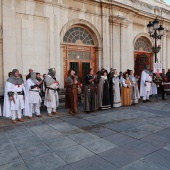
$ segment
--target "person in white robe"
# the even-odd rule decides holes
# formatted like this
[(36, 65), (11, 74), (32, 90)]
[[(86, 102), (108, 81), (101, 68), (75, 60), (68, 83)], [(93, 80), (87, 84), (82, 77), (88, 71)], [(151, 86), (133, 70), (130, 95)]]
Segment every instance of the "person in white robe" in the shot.
[(22, 119), (22, 111), (25, 107), (25, 91), (24, 82), (22, 78), (19, 78), (19, 71), (16, 69), (15, 68), (12, 72), (12, 77), (9, 78), (6, 83), (5, 88), (4, 99), (3, 116), (12, 119), (12, 123), (16, 124), (16, 119), (19, 119), (17, 120), (21, 122), (25, 121)]
[(131, 71), (130, 69), (129, 74), (130, 72), (129, 79), (131, 83), (131, 103), (134, 104), (138, 103), (138, 101), (140, 98), (140, 96), (138, 86), (138, 81), (139, 79), (138, 78), (134, 76), (134, 74), (132, 70)]
[(117, 76), (117, 71), (115, 70), (114, 69), (112, 81), (113, 85), (113, 97), (114, 95), (113, 100), (113, 107), (120, 107), (121, 105), (120, 88), (121, 86), (120, 85), (121, 81), (120, 83), (121, 79), (120, 81), (118, 74)]
[(57, 91), (59, 88), (59, 82), (55, 79), (55, 75), (56, 73), (55, 68), (50, 68), (49, 71), (49, 73), (47, 74), (45, 79), (46, 85), (45, 97), (44, 104), (47, 108), (48, 116), (52, 117), (52, 114), (57, 114), (56, 110), (59, 105), (59, 100), (58, 91)]
[(148, 65), (146, 65), (144, 70), (142, 72), (141, 76), (140, 91), (140, 96), (143, 97), (143, 103), (150, 102), (151, 102), (149, 99), (151, 89), (152, 77), (152, 76), (149, 70), (148, 69)]
[(40, 94), (40, 86), (41, 82), (39, 82), (36, 78), (36, 74), (37, 73), (33, 72), (32, 71), (31, 76), (28, 80), (27, 78), (26, 85), (26, 104), (25, 115), (28, 116), (29, 119), (32, 119), (33, 114), (36, 114), (37, 117), (42, 117), (41, 113), (40, 115), (40, 111), (41, 101), (42, 101), (39, 92)]

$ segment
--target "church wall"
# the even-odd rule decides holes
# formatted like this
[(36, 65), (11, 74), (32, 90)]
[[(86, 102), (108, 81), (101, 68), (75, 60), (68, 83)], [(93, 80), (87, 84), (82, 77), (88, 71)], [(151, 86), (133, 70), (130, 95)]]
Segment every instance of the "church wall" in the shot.
[[(102, 9), (98, 0), (91, 1), (87, 0), (83, 1), (77, 0), (1, 0), (3, 5), (2, 19), (0, 23), (1, 23), (3, 31), (3, 38), (2, 43), (0, 40), (0, 70), (0, 95), (3, 91), (2, 87), (7, 78), (8, 72), (17, 67), (24, 77), (28, 74), (28, 69), (31, 68), (36, 72), (47, 73), (49, 67), (55, 67), (57, 71), (56, 77), (61, 83), (61, 87), (63, 87), (63, 68), (64, 48), (62, 42), (63, 35), (72, 24), (80, 22), (83, 26), (87, 25), (91, 28), (91, 32), (96, 35), (98, 41), (97, 44), (97, 64), (98, 68), (103, 67), (109, 70), (112, 67), (117, 69), (117, 71), (124, 71), (128, 68), (133, 70), (134, 64), (134, 38), (140, 34), (147, 34), (146, 24), (155, 17), (145, 13), (143, 18), (142, 15), (142, 11), (137, 11), (141, 6), (141, 4), (135, 3), (130, 0), (126, 0), (128, 9), (124, 8), (124, 1), (116, 1), (121, 7), (113, 5), (112, 17), (113, 21), (109, 21), (109, 8), (107, 4), (103, 2)], [(163, 66), (166, 70), (170, 65), (170, 58), (169, 60), (170, 52), (170, 40), (168, 31), (170, 28), (168, 19), (169, 14), (167, 11), (162, 14), (167, 18), (163, 25), (165, 25), (167, 31), (162, 42), (162, 51), (158, 55), (159, 61), (163, 61)], [(170, 9), (168, 6), (158, 1), (155, 1), (149, 0), (150, 5), (142, 5), (142, 10), (148, 11), (151, 4), (152, 5), (161, 5), (167, 9)], [(161, 10), (151, 8), (149, 12), (159, 14)], [(131, 12), (129, 7), (133, 7)], [(120, 20), (119, 16), (122, 17)]]

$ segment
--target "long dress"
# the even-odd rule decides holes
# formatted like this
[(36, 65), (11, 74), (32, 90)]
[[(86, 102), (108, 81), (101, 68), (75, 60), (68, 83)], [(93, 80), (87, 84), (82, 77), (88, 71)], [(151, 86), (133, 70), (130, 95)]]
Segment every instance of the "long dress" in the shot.
[(121, 106), (120, 91), (120, 80), (118, 76), (114, 76), (112, 79), (113, 87), (113, 93), (114, 97), (113, 102), (113, 107), (120, 107)]
[(107, 79), (107, 75), (106, 77), (102, 76), (101, 77), (99, 81), (99, 89), (102, 89), (102, 94), (100, 102), (100, 109), (104, 109), (102, 110), (106, 109), (110, 109), (111, 107), (110, 97), (109, 88), (109, 83)]
[(138, 103), (138, 101), (140, 98), (138, 86), (138, 79), (136, 78), (132, 75), (131, 76), (130, 74), (129, 79), (131, 83), (131, 103), (134, 103), (132, 104), (137, 103)]
[(126, 79), (123, 78), (122, 83), (121, 98), (122, 107), (123, 106), (127, 106), (131, 105), (131, 88), (128, 87), (128, 84), (130, 86), (131, 85), (130, 80)]
[(66, 110), (68, 108), (74, 111), (77, 111), (78, 105), (78, 86), (74, 81), (72, 77), (68, 76), (66, 79), (66, 87), (65, 102), (65, 106)]
[(94, 83), (94, 81), (92, 82), (88, 81), (94, 78), (93, 77), (92, 75), (87, 75), (85, 78), (84, 93), (84, 111), (89, 112), (90, 112), (94, 111), (98, 109), (97, 96), (97, 87)]
[(110, 99), (111, 106), (113, 109), (113, 102), (114, 98), (113, 89), (113, 84), (112, 80), (113, 76), (109, 75), (111, 76), (107, 76), (110, 77), (108, 79), (109, 83), (109, 87)]

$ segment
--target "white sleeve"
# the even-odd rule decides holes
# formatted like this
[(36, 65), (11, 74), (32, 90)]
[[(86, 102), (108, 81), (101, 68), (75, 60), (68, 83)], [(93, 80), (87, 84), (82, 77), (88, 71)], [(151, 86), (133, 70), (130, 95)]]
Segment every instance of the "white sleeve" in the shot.
[(129, 86), (125, 83), (125, 79), (123, 77), (122, 81), (122, 85), (125, 87)]
[(142, 70), (141, 80), (143, 84), (145, 84), (146, 78), (146, 73), (143, 71)]

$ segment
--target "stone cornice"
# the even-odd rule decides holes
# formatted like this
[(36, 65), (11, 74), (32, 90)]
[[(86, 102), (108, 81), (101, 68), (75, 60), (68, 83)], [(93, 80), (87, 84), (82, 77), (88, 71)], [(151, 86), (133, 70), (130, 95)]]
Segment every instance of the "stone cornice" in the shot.
[(110, 24), (119, 25), (126, 27), (131, 23), (130, 21), (125, 18), (121, 16), (117, 15), (118, 16), (110, 16), (109, 18), (109, 22)]
[[(125, 13), (134, 13), (138, 15), (145, 16), (146, 16), (149, 18), (155, 18), (155, 16), (161, 17), (165, 19), (163, 20), (169, 23), (170, 21), (170, 6), (166, 5), (166, 4), (162, 2), (156, 1), (154, 2), (160, 3), (161, 6), (162, 4), (168, 8), (169, 7), (169, 10), (164, 8), (164, 7), (159, 6), (155, 6), (151, 4), (146, 3), (141, 0), (127, 0), (126, 3), (122, 3), (125, 1), (111, 0), (73, 0), (76, 2), (80, 2), (85, 3), (91, 5), (93, 5), (104, 8), (108, 8), (109, 9), (111, 5), (113, 9), (113, 10), (119, 8), (119, 10)], [(67, 5), (68, 4), (62, 4), (62, 3), (55, 0), (26, 0), (29, 1), (34, 1), (36, 2), (49, 4), (53, 6), (57, 6), (60, 8), (65, 8), (79, 12), (83, 12), (89, 14), (96, 15), (100, 16), (101, 15), (105, 17), (108, 17), (108, 14), (104, 12), (102, 15), (98, 10), (98, 12), (94, 11), (89, 11), (88, 9), (76, 8), (73, 5), (72, 7)]]

